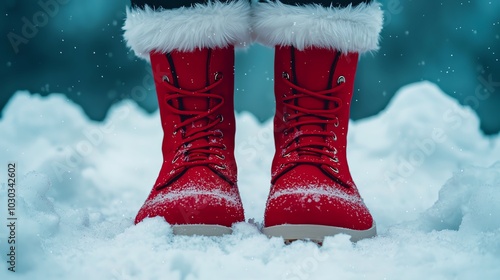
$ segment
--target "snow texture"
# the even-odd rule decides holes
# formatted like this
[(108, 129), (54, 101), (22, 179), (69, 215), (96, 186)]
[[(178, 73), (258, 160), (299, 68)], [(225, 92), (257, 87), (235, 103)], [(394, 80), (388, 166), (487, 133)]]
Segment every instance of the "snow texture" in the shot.
[[(7, 227), (0, 226), (0, 279), (231, 279), (500, 279), (500, 136), (486, 137), (480, 132), (478, 118), (470, 109), (461, 106), (432, 84), (424, 82), (401, 88), (386, 110), (374, 117), (351, 123), (348, 139), (348, 154), (353, 175), (365, 200), (375, 217), (379, 233), (377, 237), (352, 244), (345, 234), (326, 238), (322, 248), (311, 242), (298, 241), (286, 246), (280, 238), (269, 239), (259, 232), (270, 181), (270, 166), (273, 153), (271, 122), (259, 124), (251, 114), (243, 113), (237, 116), (237, 144), (236, 154), (239, 166), (239, 184), (248, 222), (236, 224), (232, 235), (221, 237), (194, 237), (174, 236), (168, 224), (160, 218), (148, 219), (137, 226), (133, 226), (133, 218), (152, 187), (161, 163), (160, 147), (162, 135), (158, 114), (148, 115), (131, 102), (123, 102), (113, 107), (103, 123), (88, 120), (79, 107), (57, 94), (44, 98), (19, 91), (8, 104), (0, 123), (0, 156), (6, 169), (7, 161), (16, 161), (18, 178), (17, 201), (17, 273), (7, 271)], [(6, 223), (6, 191), (4, 168), (0, 190), (2, 224)]]

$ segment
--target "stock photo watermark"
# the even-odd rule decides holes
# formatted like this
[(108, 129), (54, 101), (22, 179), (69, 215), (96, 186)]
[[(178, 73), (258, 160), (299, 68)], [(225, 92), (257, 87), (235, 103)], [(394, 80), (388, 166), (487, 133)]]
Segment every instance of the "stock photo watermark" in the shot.
[(404, 9), (402, 5), (400, 0), (389, 0), (385, 6), (384, 13), (384, 24), (385, 26), (389, 25), (392, 21), (394, 16), (402, 13)]
[(8, 232), (6, 240), (7, 244), (7, 269), (11, 272), (16, 272), (17, 258), (16, 252), (17, 252), (16, 246), (17, 224), (17, 214), (16, 210), (17, 202), (17, 183), (16, 179), (17, 173), (17, 163), (13, 162), (9, 162), (7, 165), (7, 183), (7, 197), (6, 201), (7, 211), (6, 225)]
[[(64, 175), (80, 169), (80, 165), (84, 162), (85, 158), (89, 156), (100, 146), (105, 142), (105, 138), (115, 132), (117, 122), (123, 122), (129, 117), (131, 112), (133, 109), (128, 105), (120, 108), (115, 118), (108, 123), (98, 127), (89, 128), (82, 132), (83, 136), (82, 139), (75, 144), (66, 146), (63, 150), (64, 155), (63, 160), (56, 160), (51, 162), (51, 168), (59, 182), (64, 181)], [(128, 98), (137, 102), (144, 101), (151, 92), (150, 89), (154, 88), (154, 79), (149, 69), (148, 65), (146, 69), (147, 73), (142, 80), (142, 84), (135, 86), (131, 91), (130, 95), (126, 96)]]
[[(415, 173), (419, 167), (423, 165), (437, 150), (438, 146), (447, 141), (449, 131), (454, 131), (460, 128), (467, 117), (463, 115), (462, 108), (458, 106), (447, 110), (441, 115), (444, 122), (444, 127), (437, 127), (433, 129), (429, 136), (423, 139), (416, 139), (414, 142), (415, 148), (405, 155), (398, 157), (397, 162), (394, 166), (384, 173), (384, 179), (393, 189), (398, 184), (405, 184), (407, 179)], [(495, 82), (493, 74), (481, 70), (481, 75), (477, 75), (478, 84), (475, 89), (474, 94), (468, 96), (463, 100), (464, 105), (469, 107), (474, 110), (477, 110), (481, 103), (485, 101), (500, 88), (500, 80)]]
[(34, 13), (29, 17), (23, 16), (21, 19), (22, 25), (20, 34), (12, 31), (7, 34), (7, 37), (11, 46), (16, 54), (18, 54), (20, 50), (19, 47), (23, 44), (25, 45), (39, 33), (40, 29), (48, 25), (51, 18), (54, 18), (59, 12), (62, 6), (67, 4), (72, 0), (39, 0), (37, 3), (40, 9)]
[(294, 265), (290, 272), (285, 273), (282, 278), (284, 280), (305, 280), (310, 279), (311, 275), (318, 270), (320, 264), (326, 262), (331, 256), (327, 253), (322, 253), (318, 250), (316, 250), (313, 255), (303, 259), (298, 265)]

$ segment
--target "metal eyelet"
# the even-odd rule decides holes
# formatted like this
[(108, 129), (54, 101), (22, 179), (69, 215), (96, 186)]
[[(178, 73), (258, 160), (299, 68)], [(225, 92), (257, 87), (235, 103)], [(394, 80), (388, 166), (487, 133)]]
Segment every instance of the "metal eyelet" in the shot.
[(227, 146), (224, 144), (223, 144), (221, 149), (223, 150), (227, 150)]
[(338, 84), (345, 83), (346, 82), (346, 78), (343, 76), (339, 76), (337, 80), (337, 84), (340, 85)]
[(289, 153), (282, 155), (283, 158), (288, 157), (290, 157), (290, 153)]
[(214, 80), (217, 81), (223, 78), (223, 74), (220, 72), (216, 72), (214, 75)]
[(220, 159), (223, 160), (225, 159), (225, 156), (224, 155), (220, 155), (216, 154), (215, 156)]
[(336, 122), (334, 123), (334, 127), (338, 127), (340, 124), (338, 117), (336, 117)]
[(186, 131), (182, 128), (180, 128), (175, 125), (173, 128), (173, 135), (176, 135), (180, 130), (181, 134), (182, 136), (185, 132)]
[(173, 164), (178, 160), (179, 156), (175, 156), (172, 160), (171, 163)]
[(290, 75), (286, 72), (282, 72), (282, 78), (289, 80), (290, 79)]
[(214, 165), (215, 167), (222, 170), (226, 169), (227, 168), (223, 165)]
[(332, 158), (332, 160), (333, 162), (338, 163), (339, 161), (340, 160), (336, 157)]
[(216, 118), (219, 118), (220, 119), (219, 122), (222, 123), (224, 119), (223, 115), (219, 114), (219, 116), (218, 114)]
[(291, 115), (288, 113), (284, 113), (282, 118), (283, 122), (287, 123), (286, 122), (288, 121), (288, 117)]
[(337, 149), (334, 147), (333, 148), (333, 153), (334, 155), (338, 153)]
[(170, 81), (168, 76), (166, 75), (165, 74), (162, 78), (163, 81), (169, 83)]
[(221, 130), (218, 129), (214, 131), (220, 135), (213, 135), (215, 136), (219, 136), (217, 137), (223, 138), (224, 136), (223, 132)]
[(339, 173), (339, 169), (335, 167), (329, 167), (333, 172), (338, 173)]
[(336, 141), (338, 140), (336, 139), (338, 139), (336, 134), (334, 132), (333, 134), (333, 140)]

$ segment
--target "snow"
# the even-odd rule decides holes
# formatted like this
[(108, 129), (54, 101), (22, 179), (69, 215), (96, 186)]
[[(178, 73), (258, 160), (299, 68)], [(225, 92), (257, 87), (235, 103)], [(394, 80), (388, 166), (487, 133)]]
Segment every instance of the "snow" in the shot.
[[(133, 226), (133, 218), (149, 192), (161, 163), (160, 147), (162, 134), (158, 114), (148, 115), (133, 103), (125, 101), (113, 107), (103, 123), (90, 121), (79, 107), (57, 94), (44, 98), (24, 92), (17, 92), (7, 105), (0, 123), (0, 157), (5, 169), (1, 171), (0, 204), (0, 222), (0, 273), (2, 279), (318, 279), (500, 279), (500, 135), (485, 137), (479, 129), (479, 120), (472, 110), (461, 106), (429, 82), (420, 82), (401, 89), (386, 109), (377, 116), (350, 123), (348, 155), (352, 172), (366, 203), (376, 218), (379, 236), (352, 244), (345, 234), (327, 238), (321, 248), (310, 242), (298, 241), (286, 246), (280, 238), (268, 239), (259, 232), (270, 181), (270, 166), (273, 153), (272, 125), (269, 121), (261, 125), (249, 112), (237, 115), (237, 157), (239, 172), (239, 184), (248, 222), (234, 225), (234, 234), (222, 237), (194, 237), (174, 236), (168, 224), (159, 218), (149, 219), (137, 226)], [(5, 176), (8, 162), (15, 162), (17, 166), (17, 196), (16, 273), (8, 271), (7, 217), (6, 208), (7, 188)]]

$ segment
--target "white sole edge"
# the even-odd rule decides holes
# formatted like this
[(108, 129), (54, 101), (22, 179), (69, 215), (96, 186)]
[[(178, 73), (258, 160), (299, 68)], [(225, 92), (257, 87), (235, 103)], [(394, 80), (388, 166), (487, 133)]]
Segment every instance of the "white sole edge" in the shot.
[(351, 236), (350, 241), (355, 242), (364, 239), (376, 236), (376, 226), (375, 222), (370, 229), (364, 230), (354, 230), (345, 228), (320, 225), (298, 224), (296, 225), (292, 224), (288, 224), (266, 227), (261, 230), (267, 237), (282, 237), (287, 242), (298, 240), (310, 240), (317, 243), (322, 243), (325, 237), (329, 236), (333, 236), (337, 234), (346, 234)]
[(193, 225), (172, 225), (174, 235), (178, 235), (193, 236), (197, 235), (200, 236), (222, 236), (228, 234), (232, 234), (232, 229), (228, 227), (219, 225), (212, 225), (197, 224)]

